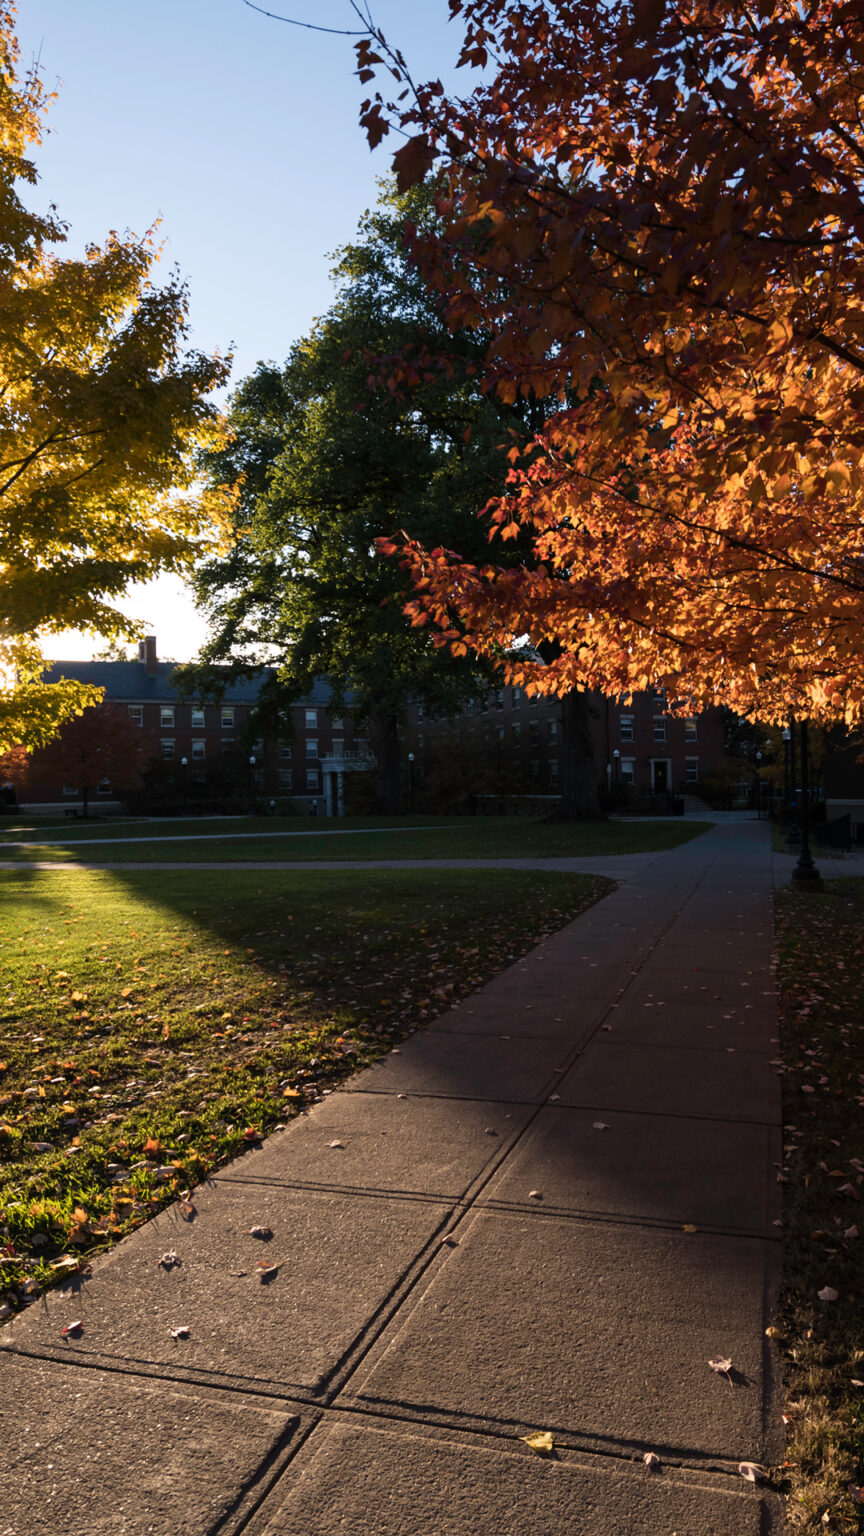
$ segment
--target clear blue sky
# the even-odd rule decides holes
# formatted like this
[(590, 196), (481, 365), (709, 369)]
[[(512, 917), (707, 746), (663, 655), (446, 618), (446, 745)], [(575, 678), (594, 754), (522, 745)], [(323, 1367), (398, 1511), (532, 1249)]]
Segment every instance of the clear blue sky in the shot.
[[(281, 360), (332, 298), (327, 255), (352, 235), (361, 212), (376, 199), (376, 178), (388, 172), (394, 137), (371, 155), (357, 121), (359, 103), (367, 92), (354, 75), (352, 39), (307, 31), (264, 18), (238, 0), (19, 0), (18, 29), (25, 61), (39, 55), (45, 80), (60, 91), (49, 115), (50, 131), (36, 156), (41, 182), (31, 201), (40, 206), (53, 201), (70, 225), (69, 250), (103, 239), (109, 228), (141, 232), (161, 217), (165, 266), (176, 265), (189, 281), (194, 345), (235, 351), (235, 381), (248, 373), (259, 359)], [(462, 34), (448, 23), (448, 0), (371, 0), (375, 20), (402, 49), (416, 78), (435, 76), (468, 89), (471, 75), (453, 72)], [(162, 653), (181, 658), (196, 649), (201, 633), (174, 586), (139, 592), (130, 610), (158, 631)], [(261, 0), (267, 9), (334, 28), (358, 26), (347, 0)], [(48, 646), (54, 655), (88, 655), (88, 643), (63, 639)]]

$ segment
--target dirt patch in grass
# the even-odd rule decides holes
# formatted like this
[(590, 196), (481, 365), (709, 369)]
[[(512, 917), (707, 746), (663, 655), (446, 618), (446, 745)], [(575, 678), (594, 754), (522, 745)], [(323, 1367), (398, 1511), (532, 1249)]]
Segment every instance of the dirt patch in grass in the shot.
[(792, 1532), (864, 1529), (859, 1490), (864, 1474), (864, 879), (826, 881), (825, 895), (777, 894), (784, 1102), (784, 1288), (780, 1315), (786, 1374), (788, 1524)]
[(203, 878), (199, 872), (17, 871), (0, 874), (0, 963), (0, 1310), (4, 1316), (154, 1214), (158, 1209), (383, 1052), (424, 1020), (435, 1017), (615, 887), (611, 881), (573, 875), (493, 871), (232, 872)]

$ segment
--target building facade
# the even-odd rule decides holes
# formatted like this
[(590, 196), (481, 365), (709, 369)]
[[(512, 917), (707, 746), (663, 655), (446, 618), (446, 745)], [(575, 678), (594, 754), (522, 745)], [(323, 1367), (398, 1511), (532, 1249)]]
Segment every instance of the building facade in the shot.
[[(365, 744), (356, 739), (350, 717), (331, 712), (331, 691), (324, 682), (317, 682), (309, 697), (290, 705), (276, 741), (257, 738), (251, 718), (267, 671), (252, 679), (227, 680), (218, 701), (182, 698), (174, 680), (175, 663), (158, 659), (156, 637), (150, 636), (140, 643), (138, 658), (131, 661), (53, 662), (45, 672), (46, 681), (67, 677), (103, 688), (106, 703), (127, 714), (131, 726), (140, 733), (145, 785), (149, 782), (153, 795), (193, 805), (212, 798), (244, 805), (251, 799), (297, 802), (298, 809), (324, 813), (326, 805), (338, 806), (338, 774), (365, 764)], [(77, 814), (81, 807), (81, 792), (46, 773), (44, 753), (32, 755), (27, 786), (18, 792), (19, 808), (34, 813)], [(143, 786), (117, 785), (104, 780), (90, 789), (92, 809), (106, 813), (120, 811)]]
[[(475, 697), (455, 720), (430, 720), (419, 705), (413, 708), (405, 742), (414, 759), (413, 772), (418, 803), (458, 803), (461, 795), (506, 797), (553, 798), (560, 792), (562, 765), (562, 709), (559, 699), (526, 695), (519, 686), (506, 686)], [(635, 804), (698, 792), (699, 784), (713, 774), (724, 754), (724, 712), (715, 708), (687, 718), (669, 715), (662, 691), (639, 692), (629, 705), (596, 694), (590, 699), (591, 729), (600, 786)]]

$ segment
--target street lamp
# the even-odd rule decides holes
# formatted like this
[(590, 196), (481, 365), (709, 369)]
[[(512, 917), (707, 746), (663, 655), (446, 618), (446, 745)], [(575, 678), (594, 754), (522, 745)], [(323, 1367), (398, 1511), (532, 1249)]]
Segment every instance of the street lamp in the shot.
[(613, 763), (613, 786), (617, 789), (620, 771), (620, 749), (616, 748), (612, 751)]
[(184, 756), (180, 759), (181, 774), (180, 787), (181, 799), (185, 813), (187, 793), (187, 777), (188, 759)]
[(249, 784), (250, 806), (250, 816), (254, 816), (255, 804), (255, 782), (254, 778), (256, 762), (256, 758), (253, 753), (249, 758)]
[(782, 736), (784, 751), (784, 816), (788, 816), (789, 807), (790, 789), (789, 785), (790, 779), (790, 770), (789, 766), (791, 733), (788, 727), (782, 730)]
[(414, 766), (415, 756), (413, 752), (409, 752), (408, 757), (409, 802), (409, 810), (412, 815), (414, 811)]

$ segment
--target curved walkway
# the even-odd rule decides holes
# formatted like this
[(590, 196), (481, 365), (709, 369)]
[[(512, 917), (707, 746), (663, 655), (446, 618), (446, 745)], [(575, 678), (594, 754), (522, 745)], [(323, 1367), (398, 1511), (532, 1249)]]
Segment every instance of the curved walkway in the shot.
[[(729, 823), (674, 851), (634, 859), (616, 891), (464, 1001), (194, 1193), (194, 1221), (170, 1208), (93, 1265), (92, 1275), (49, 1293), (1, 1333), (0, 1385), (5, 1411), (2, 1536), (48, 1536), (85, 1522), (91, 1536), (449, 1536), (778, 1536), (782, 1523), (776, 1499), (738, 1476), (739, 1460), (773, 1463), (783, 1454), (773, 1345), (765, 1338), (779, 1266), (779, 1097), (771, 922), (772, 860), (767, 826)], [(553, 1440), (552, 1454), (537, 1454), (521, 1439), (541, 1431)]]

